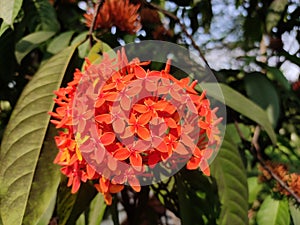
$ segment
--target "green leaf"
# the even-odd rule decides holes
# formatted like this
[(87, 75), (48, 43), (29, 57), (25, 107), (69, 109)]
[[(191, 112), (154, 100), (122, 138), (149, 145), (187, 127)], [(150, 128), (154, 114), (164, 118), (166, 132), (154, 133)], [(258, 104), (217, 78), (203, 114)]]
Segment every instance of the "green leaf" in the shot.
[(99, 192), (91, 202), (89, 208), (83, 212), (77, 220), (76, 223), (76, 225), (100, 225), (102, 221), (105, 211), (105, 210), (107, 206), (104, 200), (104, 198), (102, 194), (100, 193)]
[(0, 18), (2, 18), (5, 23), (12, 27), (12, 26), (17, 15), (21, 8), (23, 1), (24, 0), (0, 0)]
[[(48, 208), (47, 208), (43, 214), (40, 219), (37, 223), (37, 225), (48, 225), (50, 220), (51, 220), (51, 216), (52, 217), (55, 206), (56, 200), (56, 190), (58, 189), (55, 189), (55, 191), (51, 200), (50, 200)], [(60, 180), (59, 178), (56, 180)], [(59, 176), (60, 175), (56, 176), (59, 177)]]
[[(109, 53), (111, 58), (116, 58), (116, 54), (110, 47), (110, 46), (105, 43), (101, 41), (98, 41), (89, 51), (86, 57), (87, 58), (89, 59), (91, 63), (96, 64), (102, 60), (102, 56), (104, 52), (108, 52)], [(82, 69), (83, 71), (86, 65), (86, 62), (84, 62), (82, 66)]]
[(0, 31), (0, 36), (8, 29), (10, 28), (9, 24), (8, 24), (3, 21), (1, 24)]
[(248, 184), (249, 196), (248, 200), (249, 204), (252, 204), (257, 198), (258, 193), (262, 190), (263, 185), (259, 183), (258, 182), (258, 177), (249, 177), (247, 180)]
[(82, 183), (80, 188), (78, 192), (75, 194), (71, 194), (71, 190), (67, 186), (67, 178), (65, 178), (63, 182), (60, 185), (58, 192), (57, 206), (57, 210), (58, 218), (60, 222), (59, 224), (62, 225), (74, 225), (82, 213), (86, 210), (97, 193), (96, 189), (95, 189), (91, 183)]
[(241, 137), (239, 133), (240, 132), (246, 140), (251, 141), (252, 135), (251, 131), (251, 127), (242, 123), (237, 123), (237, 124), (239, 131), (238, 133), (238, 131), (235, 124), (231, 123), (230, 124), (226, 124), (226, 131), (227, 129), (230, 133), (231, 139), (237, 145), (242, 143), (242, 141)]
[(294, 63), (299, 66), (300, 66), (300, 58), (295, 55), (292, 55), (290, 54), (286, 51), (283, 50), (278, 53), (281, 55), (282, 55), (287, 59), (293, 63)]
[[(11, 224), (16, 225), (23, 224), (29, 215), (32, 219), (30, 224), (35, 224), (40, 219), (41, 213), (47, 209), (57, 182), (57, 172), (51, 165), (53, 158), (49, 157), (54, 153), (48, 151), (52, 150), (48, 145), (48, 141), (45, 137), (50, 117), (47, 112), (52, 111), (54, 104), (53, 98), (54, 96), (53, 91), (59, 88), (68, 66), (71, 58), (75, 51), (76, 46), (72, 46), (61, 53), (53, 57), (43, 66), (38, 71), (25, 88), (16, 105), (6, 129), (3, 137), (0, 155), (0, 212), (4, 224)], [(31, 212), (32, 206), (37, 212)], [(40, 151), (45, 143), (43, 151)], [(48, 170), (46, 166), (51, 166)], [(48, 177), (49, 181), (45, 181)], [(38, 182), (46, 182), (44, 184)]]
[(80, 44), (79, 48), (78, 46), (79, 56), (81, 58), (83, 58), (87, 56), (90, 49), (89, 42), (89, 40), (87, 38), (88, 32), (84, 32), (82, 33), (81, 33), (73, 39), (72, 44), (71, 42), (72, 46), (74, 44)]
[(18, 62), (20, 64), (23, 58), (34, 49), (44, 42), (51, 38), (55, 33), (56, 32), (50, 31), (40, 31), (28, 35), (22, 38), (16, 45), (16, 50), (15, 55)]
[(222, 145), (218, 154), (215, 159), (211, 165), (212, 176), (216, 179), (221, 206), (221, 213), (219, 219), (219, 225), (235, 225), (248, 224), (248, 189), (246, 172), (241, 158), (237, 147), (230, 138), (230, 133), (226, 133)]
[(270, 80), (274, 80), (278, 82), (278, 84), (279, 84), (287, 90), (289, 90), (291, 89), (291, 85), (290, 84), (286, 78), (281, 70), (275, 67), (268, 66), (266, 63), (258, 62), (260, 61), (256, 61), (254, 62), (263, 68), (267, 70), (267, 76)]
[(217, 191), (216, 183), (210, 178), (205, 176), (198, 170), (190, 171), (183, 169), (176, 176), (176, 180), (178, 200), (180, 212), (181, 221), (182, 225), (187, 225), (194, 224), (192, 225), (216, 224), (216, 220), (218, 216), (219, 212), (219, 203), (217, 195), (215, 194)]
[(56, 54), (67, 47), (69, 44), (72, 37), (74, 33), (74, 31), (69, 31), (62, 33), (53, 39), (48, 46), (47, 50), (49, 53)]
[[(201, 83), (201, 89), (208, 90), (207, 94), (216, 99), (222, 101), (224, 96), (225, 101), (226, 105), (245, 116), (252, 120), (258, 124), (263, 127), (269, 136), (274, 146), (277, 142), (276, 135), (265, 111), (253, 102), (244, 96), (227, 85), (221, 83), (217, 84), (211, 83)], [(213, 92), (218, 84), (222, 91), (223, 96), (219, 96), (216, 92)]]
[(50, 3), (49, 0), (33, 0), (33, 5), (30, 9), (29, 13), (33, 23), (32, 26), (35, 32), (36, 31), (52, 31), (56, 32), (60, 29), (60, 25), (57, 19), (56, 12), (54, 8)]
[(251, 100), (252, 100), (267, 112), (269, 120), (272, 123), (273, 127), (276, 127), (280, 112), (280, 102), (279, 97), (276, 90), (274, 86), (263, 74), (259, 73), (250, 73), (252, 74), (247, 74), (244, 79), (245, 87), (247, 94)]
[(267, 76), (271, 79), (273, 80), (277, 80), (279, 84), (281, 84), (286, 90), (290, 90), (291, 89), (291, 85), (290, 84), (286, 78), (281, 70), (275, 67), (266, 67), (267, 69)]
[(294, 225), (296, 225), (300, 224), (300, 209), (295, 207), (295, 205), (294, 204), (290, 202), (289, 204), (289, 208), (290, 212), (293, 222)]
[(85, 220), (85, 215), (86, 214), (82, 213), (76, 222), (76, 225), (86, 225)]
[(33, 224), (33, 221), (40, 221), (36, 224), (47, 225), (51, 218), (54, 209), (55, 203), (56, 193), (60, 180), (60, 176), (59, 167), (53, 163), (53, 161), (57, 153), (56, 145), (53, 137), (56, 135), (56, 128), (52, 125), (50, 125), (47, 132), (39, 158), (37, 164), (35, 171), (34, 177), (32, 182), (28, 200), (23, 220), (23, 225), (29, 225)]
[(286, 225), (290, 224), (290, 220), (289, 205), (287, 200), (286, 199), (282, 200), (273, 200), (271, 196), (267, 196), (263, 202), (257, 214), (257, 224), (260, 225)]
[(101, 193), (98, 193), (92, 201), (90, 205), (88, 216), (88, 225), (100, 225), (104, 215), (106, 207), (107, 206)]
[(273, 0), (268, 10), (268, 12), (266, 18), (266, 29), (269, 34), (272, 30), (272, 28), (276, 26), (280, 20), (282, 15), (281, 15), (284, 11), (288, 3), (288, 0)]

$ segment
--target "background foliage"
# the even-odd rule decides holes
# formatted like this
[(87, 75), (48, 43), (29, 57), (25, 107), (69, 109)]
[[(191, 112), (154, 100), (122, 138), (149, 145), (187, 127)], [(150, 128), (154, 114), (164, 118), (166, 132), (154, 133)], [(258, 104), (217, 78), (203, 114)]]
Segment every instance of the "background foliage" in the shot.
[[(298, 81), (300, 61), (300, 6), (298, 1), (288, 0), (186, 0), (182, 1), (174, 0), (130, 1), (134, 4), (142, 3), (139, 12), (143, 29), (132, 35), (114, 27), (110, 30), (97, 30), (94, 34), (98, 41), (108, 44), (111, 48), (134, 41), (156, 39), (177, 43), (197, 52), (197, 45), (202, 50), (221, 85), (227, 106), (227, 126), (225, 138), (219, 154), (212, 164), (212, 177), (206, 177), (198, 171), (182, 171), (167, 181), (148, 187), (140, 193), (135, 193), (129, 188), (124, 189), (121, 195), (115, 196), (112, 206), (106, 206), (101, 195), (97, 194), (90, 183), (83, 184), (77, 194), (72, 195), (66, 185), (66, 179), (59, 176), (59, 168), (52, 163), (57, 152), (53, 138), (55, 131), (49, 124), (50, 116), (46, 113), (54, 108), (53, 91), (64, 85), (71, 79), (75, 67), (80, 68), (92, 46), (87, 36), (88, 30), (84, 22), (85, 7), (92, 7), (93, 1), (59, 0), (0, 0), (0, 138), (1, 142), (0, 163), (0, 224), (6, 225), (33, 224), (63, 224), (94, 225), (111, 221), (116, 224), (144, 224), (170, 224), (180, 220), (182, 224), (238, 224), (277, 225), (300, 224), (299, 210), (300, 188), (300, 112), (300, 85)], [(98, 51), (105, 51), (106, 46)]]

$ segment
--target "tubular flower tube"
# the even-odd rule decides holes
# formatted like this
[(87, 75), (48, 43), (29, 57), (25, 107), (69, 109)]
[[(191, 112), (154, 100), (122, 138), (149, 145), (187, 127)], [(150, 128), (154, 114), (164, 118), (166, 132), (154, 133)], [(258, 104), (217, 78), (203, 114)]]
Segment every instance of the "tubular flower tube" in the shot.
[(205, 91), (200, 94), (194, 90), (196, 83), (187, 78), (179, 80), (170, 74), (170, 60), (166, 64), (165, 69), (160, 71), (148, 70), (150, 62), (140, 62), (137, 58), (129, 62), (123, 49), (117, 52), (116, 60), (111, 59), (105, 53), (100, 64), (92, 65), (87, 59), (87, 65), (84, 72), (76, 70), (74, 74), (74, 78), (66, 87), (54, 92), (58, 98), (54, 100), (57, 106), (54, 112), (49, 112), (53, 119), (51, 121), (60, 131), (55, 139), (59, 152), (53, 162), (61, 166), (61, 172), (69, 178), (68, 186), (72, 186), (71, 192), (76, 193), (80, 187), (81, 182), (92, 180), (97, 190), (103, 194), (107, 204), (111, 204), (113, 194), (122, 190), (125, 185), (130, 185), (134, 191), (140, 191), (141, 183), (139, 177), (142, 173), (151, 178), (152, 174), (149, 169), (164, 165), (170, 169), (175, 168), (179, 162), (185, 162), (187, 169), (200, 169), (206, 175), (210, 174), (208, 161), (220, 144), (219, 130), (217, 126), (222, 120), (216, 116), (217, 109), (211, 109), (210, 101), (206, 97)]
[[(98, 28), (105, 29), (109, 29), (113, 26), (117, 27), (122, 31), (130, 33), (136, 33), (141, 27), (140, 18), (138, 12), (140, 6), (139, 4), (135, 5), (130, 3), (129, 0), (106, 0), (103, 4), (96, 18), (95, 26), (96, 30)], [(87, 28), (91, 26), (93, 18), (93, 12), (84, 14), (86, 24)]]

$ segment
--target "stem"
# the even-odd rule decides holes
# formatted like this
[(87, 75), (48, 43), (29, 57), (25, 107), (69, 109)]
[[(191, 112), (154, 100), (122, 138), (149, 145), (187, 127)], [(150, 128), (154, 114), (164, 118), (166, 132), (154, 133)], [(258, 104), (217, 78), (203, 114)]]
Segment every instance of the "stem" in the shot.
[(200, 56), (207, 66), (210, 68), (209, 65), (202, 52), (198, 45), (196, 43), (193, 37), (187, 30), (186, 26), (180, 21), (179, 17), (178, 17), (172, 13), (150, 2), (148, 2), (145, 0), (143, 0), (143, 3), (148, 6), (148, 7), (159, 11), (168, 17), (172, 19), (179, 24), (181, 28), (184, 33), (191, 41), (192, 45), (198, 52)]
[(98, 0), (96, 4), (95, 10), (96, 9), (93, 15), (93, 18), (91, 26), (90, 26), (88, 35), (90, 43), (90, 46), (92, 46), (93, 42), (92, 44), (93, 40), (93, 36), (92, 34), (95, 28), (96, 20), (98, 15), (100, 11), (100, 9), (103, 4), (105, 0)]
[[(258, 140), (260, 133), (260, 127), (258, 126), (256, 126), (253, 137), (251, 142), (252, 144), (251, 151), (257, 159), (258, 161), (261, 165), (271, 176), (274, 179), (295, 199), (297, 203), (300, 203), (300, 196), (297, 195), (280, 177), (276, 175), (273, 171), (265, 162), (261, 154), (260, 150), (260, 146), (258, 142)], [(241, 138), (242, 139), (246, 141), (242, 134), (241, 133), (237, 123), (235, 123), (235, 126)]]

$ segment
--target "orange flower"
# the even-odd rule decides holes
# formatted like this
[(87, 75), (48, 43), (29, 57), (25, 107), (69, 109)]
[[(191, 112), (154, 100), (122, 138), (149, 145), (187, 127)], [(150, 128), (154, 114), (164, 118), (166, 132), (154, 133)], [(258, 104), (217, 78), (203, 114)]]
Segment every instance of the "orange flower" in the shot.
[(123, 50), (117, 53), (118, 58), (111, 61), (106, 54), (99, 65), (88, 65), (84, 73), (76, 70), (73, 81), (69, 82), (67, 88), (61, 88), (55, 92), (58, 98), (54, 100), (58, 106), (55, 111), (50, 113), (54, 119), (50, 121), (58, 127), (63, 129), (56, 138), (56, 144), (59, 150), (54, 162), (62, 166), (61, 172), (69, 178), (68, 186), (72, 186), (71, 192), (75, 193), (80, 187), (81, 182), (93, 180), (97, 190), (103, 194), (107, 204), (111, 204), (112, 195), (122, 190), (124, 185), (128, 184), (136, 191), (140, 191), (141, 185), (139, 175), (144, 173), (147, 167), (153, 168), (159, 163), (170, 165), (169, 161), (176, 162), (186, 161), (188, 169), (199, 169), (206, 175), (210, 174), (208, 161), (213, 153), (213, 147), (219, 144), (219, 131), (216, 125), (222, 120), (216, 116), (216, 109), (212, 110), (204, 91), (200, 96), (194, 89), (196, 82), (190, 82), (189, 78), (178, 80), (169, 73), (171, 64), (168, 60), (165, 70), (159, 71), (144, 70), (150, 62), (140, 62), (136, 59), (129, 63)]
[[(294, 173), (290, 173), (287, 166), (283, 164), (279, 163), (268, 162), (267, 161), (266, 166), (284, 182), (288, 188), (290, 188), (296, 195), (300, 197), (300, 174)], [(264, 167), (260, 166), (259, 168), (262, 172), (260, 179), (263, 181), (268, 181), (272, 180), (272, 177), (270, 173)], [(276, 181), (274, 186), (273, 189), (274, 192), (278, 192), (284, 195), (288, 196), (292, 195), (290, 193)]]
[[(96, 18), (95, 28), (109, 29), (113, 26), (117, 27), (122, 31), (130, 33), (134, 33), (138, 31), (141, 27), (139, 16), (137, 12), (140, 6), (139, 4), (135, 5), (130, 3), (129, 0), (106, 0), (103, 4)], [(91, 26), (93, 18), (93, 13), (83, 14), (86, 20), (86, 24), (89, 28)]]

